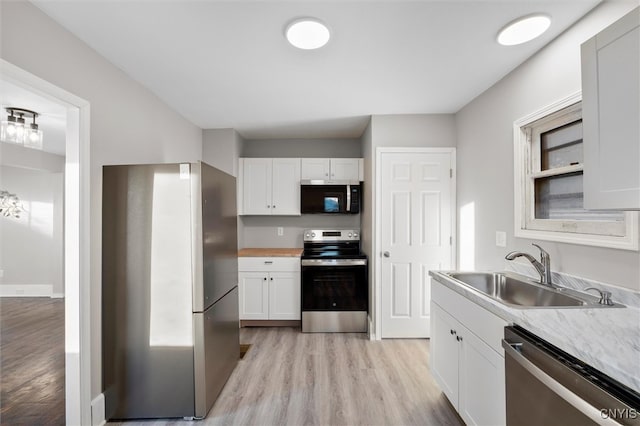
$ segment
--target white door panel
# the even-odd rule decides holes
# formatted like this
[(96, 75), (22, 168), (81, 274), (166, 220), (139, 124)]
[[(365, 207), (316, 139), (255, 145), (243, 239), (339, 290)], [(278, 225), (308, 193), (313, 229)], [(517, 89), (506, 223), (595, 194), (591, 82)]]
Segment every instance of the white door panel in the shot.
[(381, 160), (381, 248), (388, 256), (382, 257), (381, 306), (381, 337), (430, 337), (430, 278), (427, 272), (431, 269), (447, 269), (452, 267), (451, 239), (452, 233), (452, 188), (450, 170), (453, 166), (451, 153), (408, 152), (404, 153), (382, 153)]

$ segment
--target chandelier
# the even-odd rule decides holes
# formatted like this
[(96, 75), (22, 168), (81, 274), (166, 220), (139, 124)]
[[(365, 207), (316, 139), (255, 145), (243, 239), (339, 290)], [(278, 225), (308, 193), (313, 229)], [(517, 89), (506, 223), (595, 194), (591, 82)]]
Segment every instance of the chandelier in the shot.
[[(25, 109), (12, 107), (4, 108), (9, 114), (6, 119), (1, 122), (0, 131), (0, 141), (22, 145), (29, 148), (43, 150), (43, 132), (38, 127), (36, 120), (39, 114), (33, 111)], [(27, 124), (24, 117), (33, 119), (31, 123)]]
[(23, 206), (17, 195), (8, 192), (4, 190), (0, 190), (0, 213), (5, 217), (9, 217), (20, 218), (20, 214), (25, 211)]

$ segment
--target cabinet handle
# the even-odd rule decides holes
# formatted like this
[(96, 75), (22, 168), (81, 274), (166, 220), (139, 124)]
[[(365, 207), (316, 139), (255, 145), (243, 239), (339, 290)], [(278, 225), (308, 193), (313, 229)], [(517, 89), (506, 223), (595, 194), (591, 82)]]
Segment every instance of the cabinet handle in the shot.
[(450, 334), (455, 336), (456, 335), (456, 331), (452, 329), (450, 330)]
[(273, 261), (264, 261), (264, 264), (273, 264)]
[(267, 205), (267, 208), (271, 208), (271, 206), (269, 205)]
[(271, 207), (275, 209), (277, 207), (274, 205)]
[(460, 336), (456, 336), (456, 340), (459, 342), (460, 342), (464, 339)]
[(273, 278), (271, 276), (270, 281), (273, 281)]
[(268, 279), (265, 277), (264, 276), (263, 281), (266, 281)]

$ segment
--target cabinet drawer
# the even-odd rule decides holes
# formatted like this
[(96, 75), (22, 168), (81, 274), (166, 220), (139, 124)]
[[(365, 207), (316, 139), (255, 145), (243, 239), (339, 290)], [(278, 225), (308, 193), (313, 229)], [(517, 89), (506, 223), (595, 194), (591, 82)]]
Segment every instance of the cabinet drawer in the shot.
[(300, 257), (238, 257), (239, 271), (244, 272), (268, 272), (272, 271), (291, 272), (300, 272)]
[(501, 346), (501, 341), (503, 337), (503, 328), (507, 325), (506, 321), (452, 290), (432, 279), (432, 300), (488, 345), (498, 353), (503, 354), (504, 350)]

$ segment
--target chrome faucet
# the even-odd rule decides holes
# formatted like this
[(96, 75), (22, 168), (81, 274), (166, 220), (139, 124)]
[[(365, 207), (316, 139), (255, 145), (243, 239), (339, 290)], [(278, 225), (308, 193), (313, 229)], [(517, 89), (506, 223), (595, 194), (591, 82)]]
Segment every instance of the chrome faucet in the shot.
[(539, 261), (531, 255), (527, 253), (514, 251), (507, 254), (505, 257), (506, 260), (513, 260), (521, 256), (525, 258), (530, 261), (540, 275), (540, 283), (547, 285), (552, 286), (551, 270), (550, 261), (550, 257), (548, 253), (537, 244), (531, 244), (536, 247), (540, 250), (541, 261)]

